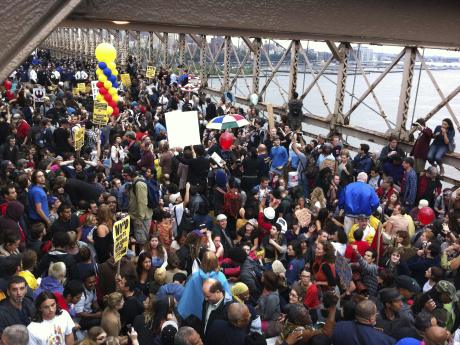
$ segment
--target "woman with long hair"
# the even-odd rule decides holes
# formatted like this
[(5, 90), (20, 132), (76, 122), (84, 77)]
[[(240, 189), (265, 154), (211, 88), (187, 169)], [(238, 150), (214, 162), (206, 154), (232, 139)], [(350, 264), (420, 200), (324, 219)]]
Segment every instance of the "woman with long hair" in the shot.
[(322, 291), (326, 291), (330, 290), (335, 289), (337, 285), (336, 281), (335, 262), (335, 250), (331, 243), (327, 241), (321, 241), (316, 245), (315, 254), (315, 258), (312, 267), (312, 271), (315, 276), (316, 280), (316, 285), (320, 287)]
[(327, 205), (327, 201), (324, 195), (323, 189), (319, 187), (315, 187), (317, 188), (314, 188), (310, 195), (310, 203), (313, 214), (317, 214), (319, 210), (326, 207)]
[(160, 343), (157, 338), (160, 336), (162, 325), (168, 321), (177, 321), (174, 312), (176, 304), (173, 296), (166, 296), (168, 297), (156, 298), (150, 298), (146, 301), (144, 313), (136, 316), (134, 320), (133, 326), (138, 335), (140, 345), (141, 344), (156, 344)]
[(443, 176), (444, 174), (444, 169), (442, 163), (443, 158), (447, 152), (453, 152), (455, 149), (455, 143), (454, 139), (455, 135), (455, 130), (452, 121), (448, 118), (442, 119), (442, 124), (436, 127), (433, 133), (433, 137), (434, 139), (430, 146), (427, 158), (430, 164), (434, 166), (438, 164), (440, 168), (440, 175)]
[(110, 151), (111, 166), (110, 171), (111, 175), (115, 177), (121, 177), (121, 175), (123, 167), (123, 163), (126, 156), (126, 154), (122, 146), (121, 145), (122, 141), (122, 137), (118, 134), (114, 137)]
[(250, 244), (251, 250), (251, 251), (255, 251), (257, 250), (259, 245), (259, 241), (258, 237), (259, 235), (257, 230), (258, 226), (258, 224), (257, 220), (253, 219), (247, 221), (246, 224), (237, 231), (237, 242), (241, 244)]
[(109, 337), (110, 336), (119, 337), (122, 326), (120, 318), (119, 310), (123, 309), (124, 302), (123, 295), (118, 292), (114, 292), (110, 294), (103, 297), (106, 307), (102, 314), (101, 326)]
[(168, 256), (166, 250), (163, 246), (160, 240), (160, 235), (157, 233), (151, 233), (148, 240), (145, 244), (143, 251), (149, 253), (151, 257), (152, 261), (152, 267), (156, 268), (159, 267), (165, 268), (167, 264), (167, 260)]
[(202, 282), (207, 279), (213, 278), (219, 280), (224, 288), (225, 292), (225, 301), (231, 300), (231, 291), (226, 277), (220, 270), (218, 259), (215, 253), (206, 250), (203, 255), (200, 267), (198, 271), (192, 274), (185, 287), (177, 309), (182, 318), (185, 319), (190, 316), (193, 315), (201, 319), (202, 315), (202, 309), (204, 298), (202, 290)]
[(155, 271), (152, 267), (152, 258), (150, 252), (142, 252), (139, 256), (137, 261), (137, 265), (136, 269), (138, 278), (137, 284), (137, 288), (142, 291), (145, 296), (149, 296), (149, 283), (153, 280)]
[(36, 314), (32, 322), (27, 327), (29, 334), (29, 344), (38, 345), (60, 344), (73, 345), (74, 341), (73, 329), (75, 324), (67, 311), (61, 310), (53, 293), (46, 291), (44, 291), (39, 294), (35, 300)]
[(109, 259), (113, 250), (113, 238), (112, 234), (113, 220), (112, 213), (108, 205), (102, 204), (98, 209), (97, 217), (98, 223), (97, 229), (93, 233), (94, 246), (97, 254), (98, 263), (102, 263)]
[(280, 305), (280, 299), (278, 290), (278, 276), (272, 271), (264, 271), (262, 278), (263, 290), (256, 309), (260, 316), (262, 321), (262, 329), (266, 337), (272, 337), (278, 334), (280, 330), (276, 327), (278, 324), (278, 320), (281, 314)]

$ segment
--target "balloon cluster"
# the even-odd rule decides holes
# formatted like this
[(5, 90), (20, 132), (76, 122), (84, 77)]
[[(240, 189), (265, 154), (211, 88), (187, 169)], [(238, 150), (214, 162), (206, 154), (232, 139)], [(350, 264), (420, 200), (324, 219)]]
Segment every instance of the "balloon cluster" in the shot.
[(119, 114), (118, 101), (118, 96), (117, 92), (118, 84), (117, 78), (118, 74), (115, 61), (117, 53), (114, 47), (108, 43), (101, 43), (96, 47), (95, 52), (96, 59), (98, 60), (98, 68), (96, 69), (96, 73), (98, 80), (97, 85), (99, 92), (96, 98), (99, 102), (104, 102), (108, 104), (107, 109), (108, 115), (116, 116)]
[(12, 82), (9, 80), (5, 80), (3, 84), (6, 90), (5, 95), (8, 101), (10, 101), (15, 98), (15, 95), (13, 91), (11, 90), (12, 86)]

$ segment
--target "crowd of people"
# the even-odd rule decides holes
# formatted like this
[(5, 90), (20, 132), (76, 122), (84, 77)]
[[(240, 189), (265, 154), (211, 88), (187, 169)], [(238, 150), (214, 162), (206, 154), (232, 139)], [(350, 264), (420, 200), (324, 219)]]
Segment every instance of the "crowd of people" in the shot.
[[(460, 275), (455, 274), (460, 264), (460, 194), (456, 186), (443, 185), (443, 156), (454, 149), (455, 129), (449, 118), (432, 130), (422, 118), (415, 122), (417, 136), (411, 152), (405, 152), (393, 135), (378, 155), (364, 142), (354, 156), (338, 133), (306, 141), (301, 132), (303, 103), (294, 92), (280, 121), (271, 126), (256, 105), (244, 110), (223, 97), (216, 102), (201, 92), (182, 91), (192, 77), (185, 67), (158, 67), (155, 77), (147, 79), (132, 56), (122, 72), (130, 74), (131, 84), (118, 87), (120, 115), (111, 116), (106, 126), (92, 123), (93, 97), (90, 90), (75, 89), (78, 84), (93, 81), (95, 67), (78, 59), (55, 59), (46, 51), (37, 51), (3, 83), (0, 113), (0, 331), (3, 344), (38, 345), (108, 344), (171, 345), (331, 344), (338, 345), (395, 344), (460, 345)], [(185, 147), (169, 147), (165, 113), (173, 110), (198, 112), (202, 144)], [(113, 223), (130, 215), (129, 252), (117, 262), (114, 257)], [(213, 117), (228, 114), (241, 114), (251, 123), (245, 127), (218, 131), (205, 128)], [(75, 151), (74, 133), (85, 127), (84, 147)], [(223, 148), (219, 137), (227, 131), (235, 137), (231, 146)], [(36, 98), (33, 89), (45, 87), (47, 96)], [(427, 208), (435, 215), (427, 222)]]

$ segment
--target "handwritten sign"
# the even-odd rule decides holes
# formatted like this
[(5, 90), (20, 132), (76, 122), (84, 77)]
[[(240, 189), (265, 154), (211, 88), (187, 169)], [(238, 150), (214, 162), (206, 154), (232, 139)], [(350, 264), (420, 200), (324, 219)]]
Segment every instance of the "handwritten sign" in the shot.
[(80, 127), (74, 130), (74, 147), (76, 151), (80, 151), (84, 144), (85, 129), (84, 127)]
[(128, 248), (129, 244), (130, 222), (130, 216), (127, 216), (122, 219), (114, 223), (113, 228), (114, 253), (115, 263), (121, 260), (122, 257), (126, 255)]
[(295, 210), (295, 215), (298, 220), (300, 227), (306, 227), (310, 225), (311, 221), (311, 214), (309, 210), (304, 208), (305, 209), (300, 209), (296, 211)]
[(104, 102), (94, 101), (93, 113), (93, 117), (92, 122), (97, 125), (101, 125), (104, 126), (108, 123), (109, 117), (107, 110), (107, 103)]
[(99, 93), (99, 88), (97, 86), (98, 81), (91, 81), (91, 89), (93, 100), (94, 101), (95, 101), (97, 96)]
[(127, 73), (123, 74), (121, 74), (121, 78), (122, 84), (126, 87), (130, 87), (131, 85), (131, 79), (129, 74)]
[(153, 66), (147, 66), (146, 73), (146, 77), (149, 78), (154, 78), (156, 74), (156, 68)]
[(35, 102), (43, 102), (46, 95), (46, 89), (43, 87), (35, 87), (37, 88), (33, 88), (33, 98)]

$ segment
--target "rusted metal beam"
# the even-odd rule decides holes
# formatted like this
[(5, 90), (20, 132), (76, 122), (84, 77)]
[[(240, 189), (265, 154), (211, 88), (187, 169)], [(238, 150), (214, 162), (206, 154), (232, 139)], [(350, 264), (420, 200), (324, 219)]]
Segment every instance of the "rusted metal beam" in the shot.
[(346, 84), (347, 76), (349, 51), (351, 48), (348, 43), (341, 43), (336, 53), (340, 62), (340, 64), (337, 73), (336, 96), (335, 97), (334, 111), (331, 116), (330, 130), (334, 131), (337, 124), (343, 124), (344, 122), (343, 110), (346, 90)]
[(291, 99), (293, 95), (293, 94), (297, 90), (298, 65), (300, 42), (299, 40), (295, 40), (291, 46), (291, 60), (290, 64), (289, 85), (288, 98)]
[(261, 38), (255, 38), (253, 42), (252, 44), (251, 42), (253, 57), (252, 79), (252, 93), (259, 95), (260, 73), (261, 52), (261, 48), (262, 42)]
[(229, 91), (230, 73), (230, 54), (231, 44), (232, 46), (231, 38), (227, 35), (224, 39), (224, 80), (222, 86), (222, 90), (225, 91)]
[(275, 76), (277, 71), (278, 71), (284, 61), (292, 46), (293, 42), (291, 41), (289, 46), (288, 46), (283, 54), (275, 67), (272, 71), (270, 75), (266, 80), (264, 85), (260, 91), (260, 95), (263, 95), (266, 90), (268, 87), (268, 86)]
[(396, 123), (395, 132), (398, 136), (400, 140), (409, 140), (409, 134), (406, 127), (411, 94), (414, 71), (416, 56), (416, 52), (417, 48), (411, 47), (406, 47), (405, 52), (403, 72), (399, 102)]
[(335, 43), (332, 42), (328, 40), (325, 41), (335, 59), (340, 62), (342, 61), (342, 55), (340, 51), (339, 50), (341, 49), (336, 47)]

